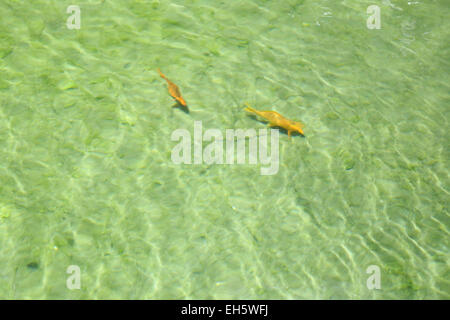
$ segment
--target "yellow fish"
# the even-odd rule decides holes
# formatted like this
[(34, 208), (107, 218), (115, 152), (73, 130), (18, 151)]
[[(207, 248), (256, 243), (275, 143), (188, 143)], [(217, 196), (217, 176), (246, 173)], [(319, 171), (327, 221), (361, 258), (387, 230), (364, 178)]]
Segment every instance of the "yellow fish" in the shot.
[(251, 112), (269, 121), (269, 127), (280, 127), (284, 129), (288, 132), (288, 136), (291, 137), (292, 132), (297, 132), (304, 136), (304, 132), (303, 129), (304, 125), (297, 121), (290, 120), (284, 117), (280, 114), (274, 111), (259, 111), (254, 109), (247, 104), (246, 103), (247, 107), (245, 109), (246, 111)]
[(167, 78), (160, 70), (161, 69), (157, 69), (158, 72), (163, 79), (165, 79), (168, 85), (168, 90), (170, 95), (182, 106), (186, 108), (187, 108), (187, 104), (186, 102), (181, 95), (180, 91), (177, 85), (176, 85)]

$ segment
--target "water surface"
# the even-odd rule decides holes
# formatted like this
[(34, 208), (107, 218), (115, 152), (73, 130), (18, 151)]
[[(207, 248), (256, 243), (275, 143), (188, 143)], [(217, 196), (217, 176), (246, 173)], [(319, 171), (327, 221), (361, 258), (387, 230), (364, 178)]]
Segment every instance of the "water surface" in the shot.
[[(255, 1), (180, 1), (23, 1), (3, 0), (0, 4), (0, 298), (7, 299), (449, 299), (449, 82), (449, 7), (447, 1)], [(245, 101), (257, 109), (273, 110), (305, 124), (305, 138), (280, 135), (280, 166), (277, 175), (260, 176), (260, 165), (176, 165), (171, 160), (171, 132), (182, 127), (192, 132), (195, 119), (205, 127), (223, 130), (230, 128), (266, 128), (243, 112)], [(192, 111), (188, 114), (176, 109), (156, 68), (160, 69), (179, 86)], [(367, 6), (378, 3), (381, 11), (381, 29), (367, 29)], [(368, 290), (366, 269), (373, 264), (381, 269), (381, 290)], [(66, 26), (68, 5), (81, 7), (81, 29), (69, 30)], [(81, 290), (69, 290), (66, 285), (69, 265), (80, 266)]]

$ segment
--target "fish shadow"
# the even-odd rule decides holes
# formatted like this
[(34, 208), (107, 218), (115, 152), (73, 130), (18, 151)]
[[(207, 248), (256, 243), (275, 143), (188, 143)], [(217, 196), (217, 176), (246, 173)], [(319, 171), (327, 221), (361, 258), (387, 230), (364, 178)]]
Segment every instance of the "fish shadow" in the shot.
[[(249, 114), (248, 117), (251, 118), (256, 121), (266, 125), (270, 122), (268, 121), (258, 119), (255, 115), (253, 115)], [(275, 129), (279, 129), (280, 132), (285, 135), (289, 135), (288, 134), (287, 130), (281, 127), (275, 126), (274, 127), (270, 127), (270, 128)], [(295, 131), (291, 133), (291, 137), (299, 136), (305, 138), (305, 136)]]
[(179, 109), (187, 114), (191, 113), (190, 112), (190, 111), (187, 105), (185, 106), (184, 106), (178, 102), (176, 102), (172, 107), (172, 108), (176, 108)]

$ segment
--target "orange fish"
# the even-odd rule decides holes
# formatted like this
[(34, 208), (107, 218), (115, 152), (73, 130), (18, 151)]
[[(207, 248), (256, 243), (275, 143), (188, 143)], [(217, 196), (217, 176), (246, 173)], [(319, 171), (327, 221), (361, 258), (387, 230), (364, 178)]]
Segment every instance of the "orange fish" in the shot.
[(181, 95), (179, 88), (172, 82), (161, 72), (159, 68), (157, 70), (161, 77), (167, 81), (169, 94), (181, 105), (184, 107), (187, 107), (187, 103), (186, 102)]
[(297, 132), (304, 136), (303, 128), (304, 126), (302, 123), (295, 121), (287, 119), (278, 113), (274, 111), (259, 111), (252, 108), (246, 103), (247, 107), (245, 109), (246, 111), (251, 112), (269, 121), (269, 127), (280, 127), (284, 129), (288, 132), (288, 136), (291, 137), (291, 132)]

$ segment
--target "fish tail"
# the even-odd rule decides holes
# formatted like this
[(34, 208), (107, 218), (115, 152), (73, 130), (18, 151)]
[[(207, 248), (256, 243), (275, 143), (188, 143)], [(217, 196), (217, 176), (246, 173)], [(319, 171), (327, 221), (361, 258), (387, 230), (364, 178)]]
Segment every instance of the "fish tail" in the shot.
[(247, 108), (243, 109), (249, 112), (255, 113), (256, 115), (257, 111), (258, 110), (253, 109), (248, 103), (245, 103), (246, 107)]
[(157, 70), (159, 74), (163, 79), (167, 80), (166, 76), (163, 74), (159, 68), (157, 68)]

